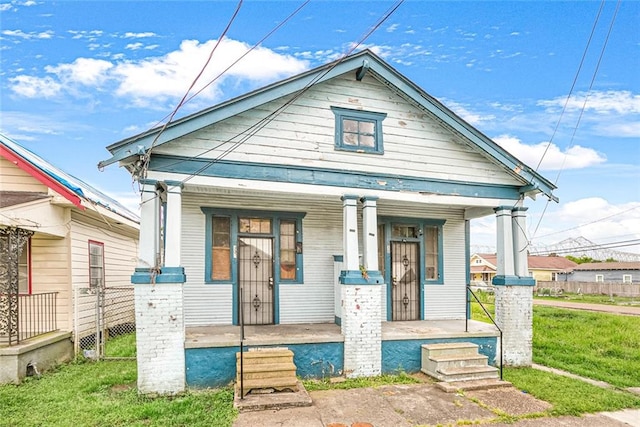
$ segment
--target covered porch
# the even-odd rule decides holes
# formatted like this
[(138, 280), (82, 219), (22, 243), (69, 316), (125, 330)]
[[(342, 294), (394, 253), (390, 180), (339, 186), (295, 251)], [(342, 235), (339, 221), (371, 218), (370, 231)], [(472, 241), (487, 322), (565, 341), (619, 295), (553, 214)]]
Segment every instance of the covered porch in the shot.
[[(476, 321), (462, 320), (397, 321), (381, 323), (382, 339), (381, 347), (382, 373), (417, 372), (421, 367), (421, 345), (426, 344), (460, 342), (470, 342), (478, 345), (480, 353), (488, 357), (490, 364), (499, 364), (500, 334), (494, 325)], [(304, 324), (292, 324), (244, 326), (244, 350), (259, 347), (286, 347), (293, 351), (298, 376), (305, 378), (322, 378), (344, 375), (344, 336), (339, 325), (332, 323), (308, 323)], [(236, 375), (236, 353), (240, 351), (241, 327), (229, 325), (187, 327), (185, 339), (186, 381), (189, 387), (216, 387), (225, 385), (233, 381)]]

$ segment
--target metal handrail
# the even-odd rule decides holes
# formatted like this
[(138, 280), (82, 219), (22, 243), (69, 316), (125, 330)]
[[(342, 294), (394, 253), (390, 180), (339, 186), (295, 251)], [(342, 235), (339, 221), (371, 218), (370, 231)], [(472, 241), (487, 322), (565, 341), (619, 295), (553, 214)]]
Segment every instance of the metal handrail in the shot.
[[(27, 294), (15, 294), (13, 295), (4, 293), (0, 294), (6, 297), (15, 298), (16, 309), (15, 314), (15, 330), (8, 330), (7, 342), (9, 346), (16, 345), (25, 340), (57, 330), (57, 320), (56, 316), (57, 296), (58, 292), (45, 292), (47, 293)], [(11, 322), (10, 313), (1, 313), (7, 316), (6, 322)]]
[[(482, 303), (474, 292), (473, 292), (468, 283), (467, 288), (468, 294), (472, 295), (476, 301), (480, 306), (484, 312), (498, 330), (500, 334), (500, 379), (503, 380), (503, 332), (494, 319)], [(465, 332), (468, 332), (468, 321), (470, 317), (470, 305), (471, 301), (469, 297), (467, 297), (466, 311), (465, 324)]]

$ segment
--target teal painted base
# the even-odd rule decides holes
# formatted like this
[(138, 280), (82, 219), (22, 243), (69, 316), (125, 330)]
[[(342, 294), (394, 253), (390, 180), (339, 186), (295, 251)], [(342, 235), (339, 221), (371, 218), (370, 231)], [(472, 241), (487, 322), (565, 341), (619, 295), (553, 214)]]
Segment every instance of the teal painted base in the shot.
[[(240, 351), (239, 345), (235, 347), (185, 349), (186, 379), (188, 387), (201, 388), (222, 387), (234, 381), (236, 377), (236, 353)], [(297, 376), (305, 378), (323, 378), (343, 375), (344, 348), (343, 343), (298, 344), (283, 344), (274, 347), (286, 347), (294, 352), (294, 362), (297, 368)], [(249, 347), (245, 347), (246, 352)]]
[(536, 280), (532, 277), (508, 276), (495, 276), (492, 280), (492, 284), (498, 286), (535, 286)]
[(467, 338), (433, 339), (408, 340), (382, 341), (382, 372), (385, 374), (392, 374), (401, 372), (412, 373), (419, 372), (421, 368), (421, 346), (425, 344), (447, 343), (458, 342), (470, 342), (479, 345), (479, 353), (488, 357), (489, 364), (496, 365), (497, 337), (482, 337), (480, 338)]
[(131, 277), (131, 283), (135, 284), (168, 283), (186, 283), (186, 277), (183, 267), (163, 267), (158, 274), (152, 274), (151, 269), (145, 268), (136, 268), (134, 273)]
[(355, 271), (351, 270), (343, 270), (340, 275), (339, 280), (341, 284), (352, 285), (371, 285), (382, 284), (384, 283), (384, 279), (379, 271), (372, 271), (367, 273), (367, 278), (363, 277), (363, 273), (359, 270)]

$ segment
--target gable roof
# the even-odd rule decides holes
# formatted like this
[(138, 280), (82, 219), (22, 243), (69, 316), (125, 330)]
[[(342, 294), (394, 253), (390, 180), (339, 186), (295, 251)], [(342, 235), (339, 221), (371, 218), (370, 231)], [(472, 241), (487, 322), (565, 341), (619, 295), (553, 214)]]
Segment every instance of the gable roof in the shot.
[[(527, 260), (529, 269), (550, 270), (573, 270), (578, 264), (564, 257), (558, 256), (544, 256), (528, 255)], [(480, 254), (474, 254), (474, 256), (482, 258), (488, 263), (494, 266), (497, 264), (497, 254)], [(487, 270), (477, 270), (480, 271), (489, 271)]]
[[(136, 223), (140, 221), (138, 216), (115, 200), (81, 180), (61, 170), (6, 136), (0, 133), (0, 155), (66, 199), (79, 209), (85, 210), (87, 206), (99, 206), (123, 218)], [(22, 196), (13, 194), (13, 199), (22, 197), (24, 200), (19, 203), (25, 203), (28, 196), (22, 192)]]
[(110, 145), (106, 148), (112, 153), (112, 157), (99, 163), (99, 167), (104, 167), (116, 162), (131, 160), (146, 153), (152, 146), (156, 147), (165, 143), (203, 128), (207, 126), (284, 96), (296, 93), (312, 85), (321, 83), (348, 72), (356, 72), (359, 80), (366, 73), (372, 73), (392, 90), (431, 114), (444, 126), (465, 138), (469, 145), (522, 183), (520, 193), (531, 195), (541, 192), (552, 200), (558, 201), (553, 192), (555, 185), (526, 165), (458, 116), (369, 50), (365, 50), (350, 56), (319, 67), (224, 102), (170, 123), (158, 138), (161, 128), (158, 127)]
[(578, 264), (571, 270), (576, 271), (587, 271), (610, 270), (640, 270), (640, 262), (599, 262), (597, 263), (588, 263)]

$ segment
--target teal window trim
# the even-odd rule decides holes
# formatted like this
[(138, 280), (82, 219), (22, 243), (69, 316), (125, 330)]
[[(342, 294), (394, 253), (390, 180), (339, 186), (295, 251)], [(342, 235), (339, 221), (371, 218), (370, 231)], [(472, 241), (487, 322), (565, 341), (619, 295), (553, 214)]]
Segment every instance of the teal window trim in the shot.
[[(304, 284), (304, 250), (300, 253), (296, 253), (296, 279), (280, 279), (280, 220), (294, 221), (296, 230), (296, 245), (303, 246), (302, 219), (306, 216), (306, 212), (265, 211), (257, 210), (238, 210), (208, 207), (201, 207), (201, 211), (205, 214), (205, 275), (204, 280), (206, 284), (219, 284), (234, 285), (238, 282), (236, 249), (238, 236), (267, 237), (273, 238), (274, 244), (274, 279), (277, 284)], [(211, 280), (212, 268), (212, 256), (211, 251), (212, 243), (212, 220), (214, 216), (226, 217), (230, 218), (230, 250), (231, 280)], [(252, 217), (267, 218), (272, 220), (272, 232), (268, 234), (247, 234), (238, 232), (239, 222), (240, 217)], [(237, 297), (237, 288), (233, 285), (234, 301)]]
[[(436, 279), (426, 279), (426, 274), (422, 276), (424, 285), (444, 285), (444, 238), (443, 227), (446, 221), (447, 220), (425, 219), (422, 223), (422, 228), (429, 226), (436, 227), (438, 234), (437, 246), (438, 248), (438, 258), (437, 260), (438, 274)], [(423, 269), (426, 268), (426, 260), (425, 262), (426, 253), (422, 252), (423, 262)], [(425, 245), (424, 238), (424, 234), (422, 239), (422, 245)]]
[[(388, 114), (384, 113), (374, 112), (334, 107), (332, 105), (331, 109), (335, 116), (335, 149), (356, 152), (379, 154), (384, 154), (383, 143), (383, 135), (382, 122)], [(374, 124), (374, 146), (370, 147), (358, 145), (352, 145), (344, 144), (343, 136), (344, 130), (344, 120), (351, 120), (359, 122), (366, 122)], [(358, 131), (357, 135), (361, 135)]]

